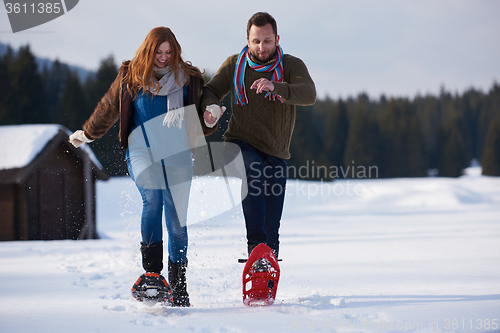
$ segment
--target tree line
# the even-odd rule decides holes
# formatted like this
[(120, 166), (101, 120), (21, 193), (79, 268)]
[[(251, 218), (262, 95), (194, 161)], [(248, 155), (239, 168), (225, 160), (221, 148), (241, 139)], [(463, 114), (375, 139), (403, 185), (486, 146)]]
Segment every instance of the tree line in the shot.
[[(347, 178), (400, 177), (420, 177), (430, 175), (437, 175), (445, 177), (459, 177), (475, 158), (482, 166), (483, 174), (500, 176), (500, 86), (495, 82), (487, 93), (471, 88), (461, 94), (453, 94), (442, 88), (438, 96), (429, 95), (416, 97), (411, 100), (407, 98), (388, 98), (384, 96), (374, 100), (362, 93), (356, 97), (334, 100), (329, 99), (319, 100), (313, 107), (299, 107), (297, 111), (297, 125), (292, 144), (292, 155), (291, 163), (301, 165), (315, 159), (317, 165), (323, 165), (336, 168), (344, 171), (337, 177), (342, 178), (345, 173)], [(346, 172), (349, 168), (362, 171), (369, 170), (369, 167), (375, 167), (378, 173), (367, 176), (364, 171), (354, 174)]]
[[(500, 176), (500, 86), (495, 82), (487, 92), (472, 88), (460, 94), (449, 92), (443, 87), (438, 95), (417, 96), (412, 98), (381, 96), (377, 99), (371, 99), (365, 92), (353, 97), (334, 100), (330, 98), (318, 99), (314, 106), (297, 107), (296, 122), (291, 147), (292, 158), (288, 161), (289, 177), (308, 179), (413, 177), (436, 175), (447, 177), (458, 177), (474, 158), (480, 162), (485, 175)], [(57, 60), (50, 65), (38, 66), (35, 57), (28, 44), (15, 52), (9, 47), (0, 58), (0, 125), (32, 123), (55, 123), (63, 125), (72, 131), (81, 128), (118, 73), (118, 68), (112, 56), (102, 60), (97, 71), (82, 79), (75, 70)], [(92, 149), (107, 171), (113, 176), (126, 174), (125, 156), (118, 144), (118, 128), (116, 124), (103, 138), (91, 144)], [(221, 119), (219, 129), (206, 141), (222, 141), (231, 113), (230, 99), (228, 95), (222, 102), (228, 109)], [(206, 75), (205, 80), (209, 80), (211, 75)]]

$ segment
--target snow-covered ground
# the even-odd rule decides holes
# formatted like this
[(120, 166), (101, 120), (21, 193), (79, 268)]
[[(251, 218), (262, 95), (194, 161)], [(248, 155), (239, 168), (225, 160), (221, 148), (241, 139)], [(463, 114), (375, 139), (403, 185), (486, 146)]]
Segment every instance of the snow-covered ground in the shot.
[[(126, 177), (98, 183), (98, 229), (102, 239), (86, 241), (0, 242), (0, 332), (303, 332), (312, 331), (337, 332), (500, 332), (500, 178), (479, 176), (473, 169), (469, 175), (457, 179), (437, 178), (410, 179), (343, 180), (330, 183), (289, 181), (281, 231), (281, 276), (276, 303), (269, 307), (246, 307), (242, 304), (241, 287), (242, 266), (236, 260), (245, 256), (246, 244), (241, 204), (228, 205), (229, 200), (220, 191), (228, 188), (222, 178), (201, 178), (193, 182), (189, 229), (190, 245), (189, 250), (188, 289), (193, 307), (189, 308), (148, 307), (131, 299), (130, 288), (142, 271), (139, 253), (139, 225), (141, 201), (134, 184)], [(238, 193), (239, 182), (231, 178), (229, 185), (231, 192)]]

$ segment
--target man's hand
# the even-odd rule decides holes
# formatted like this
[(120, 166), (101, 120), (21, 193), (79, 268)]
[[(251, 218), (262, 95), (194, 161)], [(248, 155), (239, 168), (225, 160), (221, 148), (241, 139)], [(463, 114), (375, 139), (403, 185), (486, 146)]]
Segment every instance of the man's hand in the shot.
[(261, 78), (253, 82), (253, 83), (250, 88), (251, 89), (256, 89), (256, 93), (258, 94), (267, 91), (271, 92), (274, 91), (274, 85), (272, 82), (265, 78)]
[(219, 105), (213, 104), (207, 106), (203, 116), (206, 126), (210, 128), (214, 127), (215, 125), (222, 115), (222, 114), (226, 109), (223, 105), (222, 109)]
[(69, 141), (73, 146), (77, 148), (80, 146), (84, 143), (89, 143), (95, 140), (88, 139), (82, 130), (78, 130), (69, 136)]

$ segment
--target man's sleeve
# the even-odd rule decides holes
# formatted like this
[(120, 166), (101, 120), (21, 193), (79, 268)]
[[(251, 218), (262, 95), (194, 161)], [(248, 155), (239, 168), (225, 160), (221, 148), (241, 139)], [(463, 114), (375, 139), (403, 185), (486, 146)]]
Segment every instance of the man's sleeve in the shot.
[(231, 56), (225, 60), (225, 62), (221, 66), (214, 77), (204, 86), (201, 101), (201, 109), (204, 113), (204, 111), (208, 105), (217, 104), (218, 106), (220, 102), (230, 90), (232, 82), (231, 69)]
[(287, 68), (285, 68), (285, 78), (284, 82), (273, 82), (275, 88), (273, 92), (283, 98), (286, 104), (300, 105), (313, 105), (316, 100), (316, 91), (314, 82), (310, 76), (306, 66), (302, 60), (298, 58), (292, 57), (288, 64)]

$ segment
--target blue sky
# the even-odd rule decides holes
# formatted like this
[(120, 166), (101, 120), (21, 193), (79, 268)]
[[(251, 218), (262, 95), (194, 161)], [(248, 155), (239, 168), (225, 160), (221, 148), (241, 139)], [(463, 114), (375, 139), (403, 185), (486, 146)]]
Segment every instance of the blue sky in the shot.
[(328, 95), (333, 98), (352, 96), (364, 91), (376, 99), (381, 94), (412, 97), (418, 94), (437, 94), (442, 86), (453, 92), (461, 92), (472, 86), (487, 91), (495, 81), (500, 81), (500, 19), (500, 1), (488, 0), (427, 0), (411, 1), (389, 0), (361, 0), (339, 1), (316, 0), (302, 1), (293, 0), (253, 1), (217, 0), (212, 1), (120, 0), (81, 0), (73, 10), (52, 21), (24, 32), (12, 34), (5, 9), (0, 9), (0, 41), (18, 47), (29, 43), (35, 54), (94, 70), (98, 67), (100, 60), (112, 54), (117, 62), (132, 58), (148, 32), (156, 26), (168, 26), (173, 30), (182, 46), (184, 59), (214, 74), (227, 56), (239, 52), (246, 42), (246, 21), (256, 11), (268, 11), (277, 19), (282, 50), (304, 60), (315, 82), (320, 98)]

